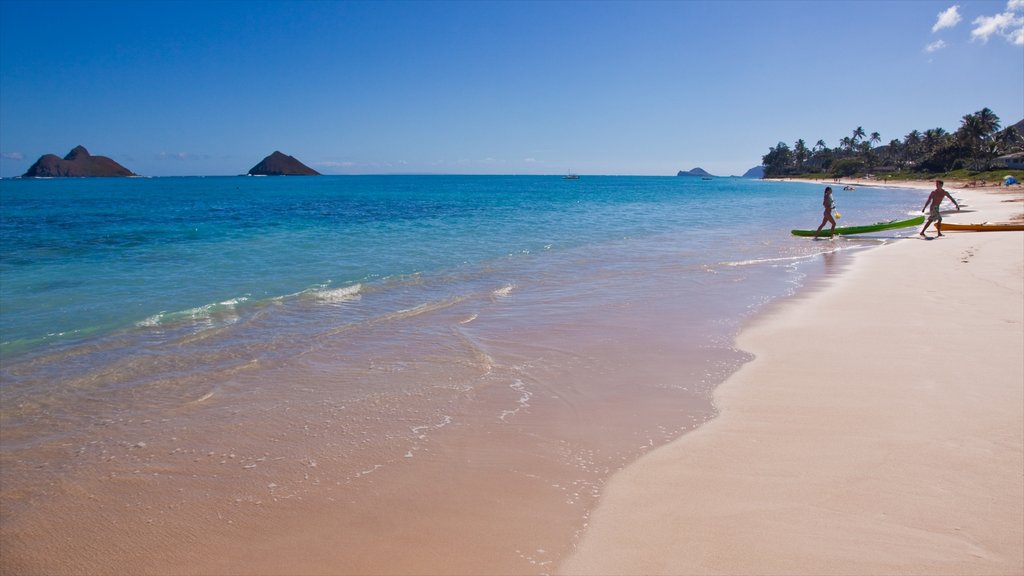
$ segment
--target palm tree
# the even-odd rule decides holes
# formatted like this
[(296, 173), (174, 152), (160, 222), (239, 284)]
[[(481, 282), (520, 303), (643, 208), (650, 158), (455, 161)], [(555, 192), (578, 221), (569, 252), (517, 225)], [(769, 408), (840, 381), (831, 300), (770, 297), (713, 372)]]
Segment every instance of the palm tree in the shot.
[(854, 144), (858, 143), (861, 140), (865, 137), (866, 133), (862, 127), (858, 127), (854, 130), (852, 139)]
[(803, 139), (799, 139), (794, 145), (793, 152), (794, 157), (798, 171), (798, 172), (802, 172), (803, 163), (809, 158), (810, 154)]
[(996, 154), (997, 148), (990, 143), (995, 133), (1000, 127), (1000, 121), (997, 115), (986, 107), (976, 113), (963, 116), (961, 127), (958, 131), (958, 135), (970, 151), (974, 161), (974, 169), (981, 169), (981, 160), (986, 160)]
[(771, 176), (780, 176), (786, 174), (792, 160), (792, 153), (788, 146), (783, 142), (779, 142), (777, 146), (771, 147), (768, 154), (762, 157), (762, 164), (765, 168), (765, 174)]
[(999, 145), (1000, 149), (1000, 153), (1011, 153), (1024, 151), (1024, 141), (1012, 125), (996, 135), (996, 141)]
[(901, 163), (902, 149), (902, 145), (899, 139), (892, 139), (888, 145), (887, 156), (891, 163), (898, 168), (902, 168)]
[(972, 168), (978, 169), (980, 157), (983, 155), (984, 142), (986, 134), (986, 125), (978, 114), (967, 114), (962, 119), (961, 126), (957, 133), (959, 138), (965, 147), (969, 150), (970, 154), (973, 159)]
[(921, 134), (918, 130), (914, 130), (905, 136), (904, 141), (905, 151), (908, 158), (911, 162), (915, 162), (919, 160), (921, 141)]
[(986, 107), (974, 114), (978, 117), (979, 122), (987, 137), (998, 131), (1001, 127), (999, 118), (993, 111)]
[(924, 153), (929, 155), (936, 152), (944, 142), (946, 133), (942, 128), (934, 128), (925, 131), (922, 142), (924, 149)]
[(999, 117), (987, 107), (974, 113), (963, 116), (960, 127), (952, 134), (941, 128), (934, 128), (924, 132), (913, 130), (901, 139), (896, 138), (880, 149), (881, 135), (877, 132), (868, 133), (859, 125), (849, 136), (843, 137), (835, 148), (830, 148), (820, 138), (809, 151), (806, 140), (799, 139), (791, 150), (784, 142), (770, 149), (769, 154), (763, 157), (766, 173), (771, 168), (774, 173), (779, 174), (808, 169), (816, 170), (829, 169), (846, 172), (864, 167), (871, 169), (874, 164), (880, 161), (900, 169), (935, 171), (946, 171), (964, 166), (965, 161), (974, 170), (984, 169), (993, 157), (1003, 154), (1024, 151), (1024, 135), (1011, 127), (1002, 131)]

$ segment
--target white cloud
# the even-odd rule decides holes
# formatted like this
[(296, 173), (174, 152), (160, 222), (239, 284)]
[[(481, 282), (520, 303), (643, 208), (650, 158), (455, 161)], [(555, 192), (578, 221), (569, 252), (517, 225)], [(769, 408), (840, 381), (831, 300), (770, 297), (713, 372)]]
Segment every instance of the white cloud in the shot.
[(946, 47), (946, 43), (941, 39), (927, 45), (925, 48), (925, 51), (930, 53), (935, 52), (942, 49)]
[(1024, 46), (1024, 25), (1014, 31), (1010, 32), (1008, 36), (1008, 40), (1015, 45), (1020, 46)]
[[(1024, 15), (1018, 15), (1011, 11), (1007, 11), (993, 16), (983, 16), (973, 20), (974, 27), (971, 32), (972, 40), (981, 40), (984, 44), (994, 35), (1002, 36), (1015, 45), (1024, 46)], [(1008, 4), (1008, 8), (1015, 9), (1024, 3), (1018, 0), (1014, 0)]]
[(1007, 4), (1007, 10), (1012, 12), (1015, 11), (1024, 11), (1024, 0), (1009, 0)]
[(20, 152), (5, 152), (0, 155), (3, 159), (15, 160), (19, 161), (24, 160), (24, 155)]
[(959, 13), (959, 5), (954, 5), (946, 10), (938, 14), (938, 18), (932, 29), (933, 33), (945, 28), (951, 28), (958, 24), (963, 19)]

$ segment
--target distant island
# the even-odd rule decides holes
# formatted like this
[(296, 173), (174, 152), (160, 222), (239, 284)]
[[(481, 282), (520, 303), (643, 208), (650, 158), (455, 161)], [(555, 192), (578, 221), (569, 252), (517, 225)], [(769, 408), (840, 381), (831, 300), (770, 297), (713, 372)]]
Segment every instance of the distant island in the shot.
[(295, 158), (279, 151), (275, 151), (249, 170), (248, 175), (255, 176), (311, 176), (320, 175), (320, 173), (307, 166)]
[(748, 170), (743, 174), (742, 178), (755, 178), (759, 179), (764, 178), (765, 170), (763, 166), (757, 166)]
[(27, 178), (68, 177), (120, 177), (135, 176), (137, 175), (110, 158), (103, 156), (92, 156), (84, 146), (79, 145), (70, 151), (63, 159), (53, 154), (46, 154), (40, 157), (28, 170), (22, 177)]
[(699, 166), (688, 171), (679, 171), (676, 176), (687, 176), (710, 177), (715, 177), (701, 168), (700, 168)]

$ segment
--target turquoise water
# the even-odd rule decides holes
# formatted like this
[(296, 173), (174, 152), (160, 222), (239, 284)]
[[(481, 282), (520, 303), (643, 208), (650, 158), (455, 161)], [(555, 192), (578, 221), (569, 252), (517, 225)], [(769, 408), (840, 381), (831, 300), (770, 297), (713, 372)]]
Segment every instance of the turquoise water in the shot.
[[(532, 520), (521, 536), (531, 544), (510, 543), (503, 566), (516, 566), (523, 550), (563, 548), (584, 521), (605, 479), (617, 468), (714, 416), (711, 391), (749, 358), (733, 346), (734, 335), (750, 315), (843, 263), (843, 255), (917, 232), (912, 229), (821, 242), (790, 236), (789, 229), (815, 227), (821, 218), (821, 186), (728, 178), (708, 181), (678, 177), (403, 176), (229, 177), (203, 178), (0, 180), (0, 500), (7, 534), (38, 533), (81, 547), (80, 557), (120, 559), (123, 551), (182, 544), (153, 529), (154, 522), (185, 534), (223, 535), (224, 517), (246, 522), (290, 513), (289, 502), (348, 503), (357, 508), (331, 516), (338, 519), (394, 511), (398, 523), (414, 522), (388, 496), (415, 484), (427, 502), (452, 501), (451, 509), (491, 510), (496, 522), (528, 509)], [(865, 188), (834, 195), (846, 225), (898, 218), (923, 204), (919, 192)], [(468, 506), (462, 503), (496, 479), (525, 498)], [(95, 526), (98, 513), (134, 530), (115, 538)], [(355, 520), (337, 530), (355, 536), (368, 528)], [(470, 542), (481, 534), (451, 532), (450, 542)], [(273, 538), (272, 522), (253, 531)], [(482, 469), (472, 455), (486, 455)]]
[[(5, 359), (127, 330), (145, 338), (148, 329), (184, 322), (196, 330), (210, 328), (271, 301), (307, 298), (328, 301), (365, 290), (408, 282), (413, 277), (472, 274), (508, 260), (587, 247), (600, 251), (611, 241), (633, 240), (638, 253), (645, 253), (644, 239), (673, 234), (692, 262), (704, 264), (805, 255), (826, 249), (787, 237), (789, 227), (811, 227), (818, 221), (817, 186), (769, 183), (736, 179), (708, 181), (678, 178), (590, 177), (576, 182), (547, 177), (368, 176), (301, 179), (229, 178), (192, 178), (2, 181), (2, 350)], [(841, 200), (841, 209), (866, 221), (887, 218), (914, 205), (904, 200), (906, 193), (862, 190)]]
[[(197, 377), (256, 360), (283, 359), (308, 352), (332, 334), (351, 330), (349, 346), (365, 344), (358, 329), (471, 300), (518, 295), (516, 314), (507, 323), (572, 322), (563, 313), (573, 302), (583, 307), (677, 292), (697, 324), (711, 319), (733, 325), (760, 303), (789, 292), (803, 274), (799, 266), (821, 254), (876, 244), (893, 235), (819, 243), (789, 236), (791, 227), (813, 227), (820, 219), (820, 186), (729, 178), (709, 181), (675, 177), (587, 177), (573, 182), (556, 177), (507, 176), (350, 176), (306, 178), (213, 177), (205, 178), (3, 180), (0, 184), (2, 251), (0, 255), (0, 353), (5, 398), (46, 394), (69, 383), (102, 379), (102, 388), (139, 388), (154, 380)], [(866, 223), (900, 216), (919, 204), (918, 193), (866, 188), (835, 194), (846, 223)], [(399, 332), (388, 340), (424, 341), (422, 334)], [(546, 298), (556, 294), (563, 305), (552, 307)]]

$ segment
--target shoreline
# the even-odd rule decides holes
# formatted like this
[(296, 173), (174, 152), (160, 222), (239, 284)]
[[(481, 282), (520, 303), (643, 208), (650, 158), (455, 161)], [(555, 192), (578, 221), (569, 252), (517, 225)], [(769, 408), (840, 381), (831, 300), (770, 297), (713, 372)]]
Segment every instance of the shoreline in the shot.
[[(316, 336), (313, 348), (231, 372), (196, 371), (197, 378), (136, 387), (124, 401), (108, 392), (114, 371), (103, 373), (103, 389), (86, 389), (85, 401), (64, 403), (84, 424), (29, 413), (24, 420), (32, 426), (3, 428), (8, 441), (34, 440), (33, 429), (57, 421), (67, 431), (60, 440), (1, 454), (5, 484), (0, 573), (329, 574), (533, 574), (552, 571), (572, 547), (608, 476), (649, 449), (669, 441), (711, 418), (710, 391), (749, 358), (732, 346), (736, 332), (758, 303), (790, 294), (796, 279), (827, 272), (850, 253), (824, 243), (792, 246), (798, 252), (829, 251), (825, 259), (748, 247), (746, 237), (723, 242), (707, 234), (689, 244), (673, 236), (581, 246), (532, 258), (515, 258), (466, 284), (441, 283), (427, 274), (423, 281), (472, 298), (394, 321), (370, 322), (360, 331), (284, 331)], [(282, 303), (282, 314), (262, 316), (260, 322), (275, 328), (293, 325), (277, 321), (289, 312), (333, 326), (338, 313), (351, 316), (376, 297), (368, 287), (365, 298), (344, 307)], [(228, 331), (194, 340), (197, 351), (233, 350), (241, 342)], [(394, 310), (424, 310), (408, 304), (437, 301), (416, 294), (392, 300)], [(776, 224), (762, 212), (759, 229)], [(153, 363), (117, 366), (134, 372)], [(809, 260), (799, 273), (787, 264)], [(781, 244), (801, 244), (783, 235)]]
[[(888, 181), (875, 178), (868, 179), (864, 178), (815, 179), (799, 178), (772, 178), (768, 180), (787, 182), (816, 183), (827, 185), (841, 186), (895, 188), (921, 190), (932, 190), (938, 178), (927, 180), (900, 180)], [(961, 180), (949, 180), (944, 182), (944, 187), (950, 191), (977, 190), (984, 192), (1024, 194), (1024, 188), (1019, 184), (1005, 186), (998, 182), (987, 184), (983, 182), (979, 185), (973, 182)]]
[[(935, 180), (904, 180), (889, 182), (875, 179), (853, 178), (840, 178), (836, 179), (832, 178), (813, 179), (801, 178), (771, 178), (770, 180), (786, 182), (817, 183), (825, 185), (842, 186), (865, 186), (889, 188), (896, 188), (930, 190), (934, 188), (934, 184)], [(953, 184), (960, 184), (951, 180), (949, 187), (959, 189), (960, 187)]]
[[(641, 287), (632, 273), (573, 278), (585, 285), (605, 277), (602, 300), (577, 301), (565, 315), (542, 324), (516, 307), (550, 303), (550, 292), (504, 281), (483, 300), (438, 310), (420, 326), (452, 326), (460, 357), (439, 348), (408, 346), (382, 332), (379, 342), (397, 342), (394, 347), (374, 346), (374, 366), (386, 369), (388, 387), (411, 389), (409, 381), (474, 383), (394, 396), (349, 397), (335, 380), (363, 376), (337, 360), (345, 334), (295, 365), (269, 365), (217, 379), (209, 377), (169, 411), (145, 411), (149, 417), (108, 421), (85, 428), (74, 458), (57, 467), (73, 444), (54, 445), (45, 468), (2, 453), (5, 477), (31, 471), (44, 497), (24, 498), (16, 485), (6, 484), (0, 574), (108, 572), (194, 574), (553, 573), (572, 552), (609, 478), (650, 450), (699, 429), (715, 415), (711, 392), (751, 356), (734, 345), (739, 329), (795, 298), (791, 290), (746, 315), (739, 305), (719, 309), (737, 313), (692, 314), (692, 299), (679, 297), (688, 289), (733, 303), (761, 281), (793, 276), (776, 266), (733, 266), (731, 261), (718, 264), (726, 284), (673, 285), (679, 270), (671, 266)], [(796, 291), (796, 300), (816, 293), (843, 276), (859, 250), (839, 249), (838, 245), (816, 244), (827, 252), (801, 266), (801, 277), (815, 279)], [(520, 325), (502, 321), (511, 315), (530, 320)], [(33, 508), (22, 518), (12, 503)], [(425, 362), (435, 356), (461, 361)], [(725, 286), (741, 287), (734, 295)]]
[[(939, 242), (910, 239), (858, 254), (851, 265), (816, 291), (772, 305), (739, 333), (736, 346), (756, 357), (714, 391), (719, 415), (701, 427), (652, 452), (612, 477), (574, 553), (563, 561), (559, 573), (572, 574), (836, 574), (840, 573), (1007, 574), (1024, 572), (1024, 395), (1024, 242), (1020, 233), (948, 233)], [(948, 216), (948, 222), (1020, 218), (1020, 189), (1010, 201), (993, 189), (950, 188), (978, 212)], [(913, 187), (930, 190), (934, 182), (921, 182)]]

